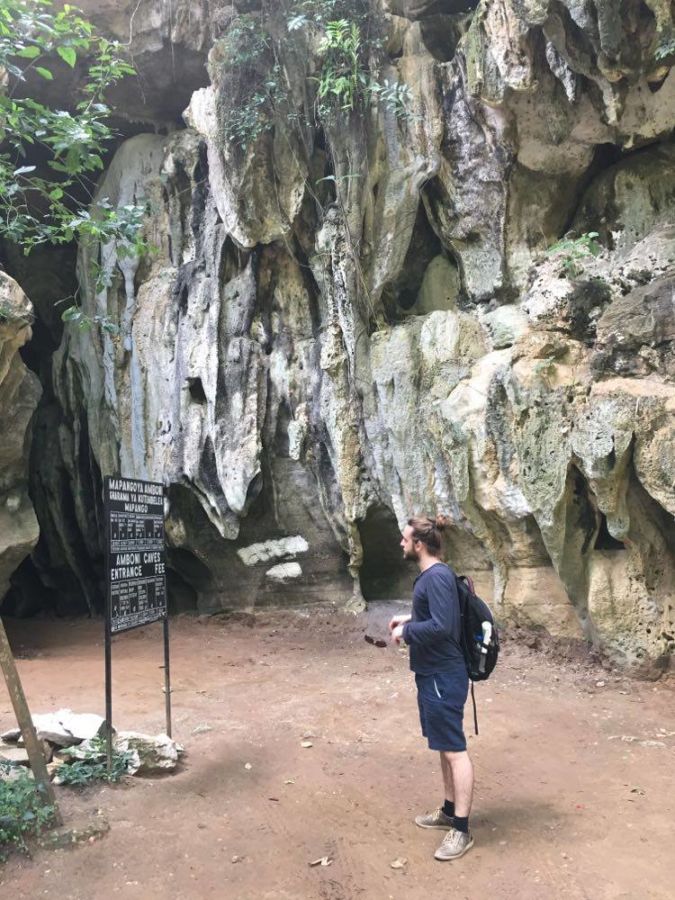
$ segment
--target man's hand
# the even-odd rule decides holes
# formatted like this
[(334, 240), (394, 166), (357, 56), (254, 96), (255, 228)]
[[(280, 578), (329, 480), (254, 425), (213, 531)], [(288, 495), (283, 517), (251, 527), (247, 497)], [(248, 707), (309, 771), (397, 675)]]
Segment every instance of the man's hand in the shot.
[(388, 628), (390, 632), (393, 632), (396, 627), (406, 623), (411, 620), (411, 615), (397, 615), (392, 618), (389, 623)]
[[(403, 629), (405, 622), (397, 625), (393, 628), (391, 636), (394, 643), (399, 644), (403, 641)], [(405, 620), (408, 621), (409, 617)]]

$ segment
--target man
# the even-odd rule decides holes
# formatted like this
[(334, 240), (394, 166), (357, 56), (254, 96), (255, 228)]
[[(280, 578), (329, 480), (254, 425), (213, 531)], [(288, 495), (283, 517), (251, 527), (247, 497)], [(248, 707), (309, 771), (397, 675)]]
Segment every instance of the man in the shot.
[(410, 668), (415, 674), (422, 734), (427, 738), (430, 749), (439, 751), (445, 793), (443, 805), (433, 812), (415, 818), (418, 827), (448, 831), (435, 854), (436, 859), (445, 861), (462, 857), (473, 845), (469, 822), (473, 791), (473, 769), (463, 731), (463, 711), (468, 691), (468, 674), (461, 646), (461, 619), (455, 573), (439, 559), (441, 552), (441, 534), (447, 520), (416, 517), (410, 519), (402, 533), (401, 547), (405, 558), (415, 560), (421, 572), (414, 582), (412, 615), (395, 616), (388, 625), (395, 643), (403, 641), (410, 646)]

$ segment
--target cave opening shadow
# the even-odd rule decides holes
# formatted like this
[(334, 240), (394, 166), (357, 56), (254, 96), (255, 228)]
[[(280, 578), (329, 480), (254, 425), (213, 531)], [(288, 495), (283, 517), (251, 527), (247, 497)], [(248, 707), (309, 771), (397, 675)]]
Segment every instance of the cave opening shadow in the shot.
[(401, 534), (395, 515), (389, 508), (383, 505), (376, 505), (369, 508), (365, 518), (357, 522), (363, 550), (363, 559), (360, 571), (360, 585), (363, 596), (366, 601), (410, 598), (413, 580), (418, 573), (417, 565), (404, 559), (400, 548)]

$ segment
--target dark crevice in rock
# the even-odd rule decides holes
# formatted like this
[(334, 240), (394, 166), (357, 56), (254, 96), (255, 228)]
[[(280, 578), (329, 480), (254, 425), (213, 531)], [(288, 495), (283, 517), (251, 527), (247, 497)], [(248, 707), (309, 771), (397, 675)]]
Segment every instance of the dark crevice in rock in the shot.
[(211, 439), (207, 437), (204, 443), (199, 464), (199, 480), (204, 490), (217, 496), (221, 493), (221, 489), (214, 447)]
[(218, 284), (222, 286), (226, 284), (244, 270), (247, 264), (252, 251), (245, 250), (237, 245), (232, 238), (228, 235), (221, 250), (219, 263), (218, 280)]
[(193, 279), (195, 265), (193, 261), (180, 266), (178, 270), (172, 288), (173, 300), (172, 307), (176, 312), (176, 316), (184, 316), (187, 312), (190, 289)]
[(16, 618), (27, 618), (40, 613), (47, 612), (57, 615), (70, 612), (67, 604), (64, 609), (62, 593), (44, 584), (39, 571), (35, 564), (34, 554), (39, 553), (39, 543), (34, 553), (26, 557), (10, 578), (10, 588), (2, 603), (2, 614)]
[(169, 560), (169, 556), (167, 553), (166, 583), (168, 611), (170, 615), (197, 611), (198, 607), (198, 593), (181, 575), (178, 571), (171, 567)]
[[(460, 254), (453, 248), (452, 243), (440, 230), (440, 225), (436, 218), (434, 211), (449, 201), (438, 178), (432, 178), (423, 187), (421, 193), (422, 204), (428, 226), (435, 238), (437, 245), (452, 264), (458, 269), (460, 284), (457, 300), (458, 307), (463, 310), (471, 310), (475, 308), (475, 302), (471, 300), (467, 287)], [(462, 239), (461, 244), (468, 245), (474, 243), (479, 244), (482, 239), (480, 234), (476, 232), (468, 232)], [(495, 296), (500, 295), (500, 291), (496, 291)]]
[[(41, 529), (40, 539), (32, 558), (41, 581), (58, 593), (57, 608), (61, 614), (102, 613), (104, 604), (103, 576), (102, 479), (90, 448), (86, 417), (82, 415), (76, 427), (64, 420), (60, 405), (53, 403), (39, 407), (35, 417), (30, 460), (30, 495)], [(72, 459), (63, 460), (63, 450), (70, 445), (73, 450)], [(76, 459), (80, 465), (71, 475), (70, 467)], [(76, 450), (71, 443), (77, 434), (79, 442)]]
[(401, 535), (395, 515), (389, 508), (383, 505), (370, 506), (365, 519), (357, 521), (363, 552), (363, 559), (359, 573), (361, 589), (364, 599), (369, 600), (388, 599), (408, 596), (411, 582), (414, 575), (414, 565), (403, 558), (400, 546)]
[(468, 28), (471, 17), (466, 15), (435, 14), (424, 18), (420, 24), (421, 36), (427, 50), (438, 62), (449, 62), (454, 58), (459, 41)]
[(75, 244), (53, 247), (45, 244), (36, 248), (26, 257), (18, 246), (3, 244), (0, 253), (0, 264), (5, 271), (18, 282), (33, 304), (34, 312), (31, 340), (21, 348), (21, 355), (26, 365), (38, 375), (47, 397), (51, 396), (51, 365), (52, 355), (59, 345), (62, 337), (64, 326), (61, 320), (61, 312), (73, 302), (78, 290), (75, 268), (77, 250)]
[(592, 624), (588, 607), (588, 555), (593, 549), (599, 528), (599, 523), (596, 499), (585, 477), (576, 465), (571, 463), (568, 469), (564, 498), (565, 508), (565, 519), (563, 531), (563, 543), (560, 549), (558, 571), (569, 598), (575, 609), (581, 625), (587, 637), (592, 637)]
[(612, 201), (608, 200), (603, 211), (603, 219), (599, 220), (593, 208), (594, 198), (589, 188), (598, 181), (602, 174), (610, 171), (620, 164), (625, 164), (627, 160), (637, 160), (653, 151), (656, 146), (672, 144), (671, 140), (651, 140), (627, 151), (623, 151), (620, 146), (608, 143), (597, 145), (591, 165), (586, 171), (576, 190), (578, 199), (560, 236), (571, 233), (575, 236), (580, 232), (594, 230), (599, 232), (601, 243), (610, 250), (614, 250), (614, 242), (611, 234), (613, 222), (619, 218), (618, 210), (612, 206)]
[(138, 75), (123, 80), (109, 91), (108, 101), (113, 108), (124, 111), (125, 124), (139, 122), (144, 124), (144, 130), (152, 123), (158, 128), (180, 128), (183, 124), (182, 115), (195, 91), (209, 84), (205, 53), (190, 49), (183, 44), (178, 51), (171, 41), (165, 40), (160, 51), (138, 55), (134, 60)]
[(212, 577), (209, 568), (189, 549), (178, 547), (169, 549), (167, 555), (168, 565), (180, 578), (196, 592), (208, 589), (211, 584)]
[(271, 451), (272, 456), (286, 458), (289, 456), (289, 440), (288, 427), (293, 417), (288, 403), (284, 398), (278, 406), (275, 418), (276, 424)]
[(568, 520), (573, 526), (575, 531), (581, 535), (582, 543), (579, 555), (584, 556), (592, 546), (599, 529), (596, 504), (594, 496), (584, 476), (575, 466), (571, 464), (568, 476), (568, 482), (571, 489), (568, 495), (570, 502), (568, 506), (569, 516)]
[(194, 187), (191, 197), (191, 228), (197, 244), (197, 253), (202, 249), (203, 231), (204, 218), (210, 189), (209, 180), (209, 172), (207, 146), (202, 140), (199, 145), (197, 163), (193, 171)]
[(167, 493), (169, 507), (167, 563), (198, 596), (214, 589), (213, 573), (211, 569), (190, 544), (186, 542), (176, 546), (176, 539), (172, 536), (177, 532), (181, 537), (191, 535), (199, 534), (202, 546), (217, 546), (220, 536), (197, 500), (193, 487), (181, 484), (170, 484)]
[(395, 281), (385, 286), (382, 295), (382, 301), (387, 322), (393, 324), (404, 320), (415, 305), (423, 279), (429, 265), (434, 258), (445, 254), (440, 242), (429, 222), (424, 205), (421, 201), (418, 207), (415, 223), (407, 253), (399, 274)]
[(440, 15), (448, 16), (475, 10), (478, 5), (478, 0), (390, 0), (389, 7), (392, 13), (413, 20), (422, 20)]
[(596, 335), (597, 321), (602, 311), (611, 299), (611, 291), (609, 285), (598, 279), (576, 281), (567, 301), (566, 317), (570, 335), (592, 347)]
[(207, 399), (201, 378), (197, 377), (188, 377), (187, 384), (191, 399), (195, 402), (201, 404), (206, 404)]
[(571, 205), (568, 217), (558, 237), (562, 237), (569, 233), (578, 214), (580, 206), (588, 188), (601, 173), (609, 169), (622, 159), (622, 153), (619, 147), (610, 143), (597, 145), (590, 165), (574, 188), (575, 202)]
[(586, 32), (574, 19), (568, 7), (560, 0), (553, 0), (550, 6), (549, 15), (556, 15), (562, 22), (567, 45), (578, 58), (595, 59), (596, 54), (594, 44), (599, 38), (597, 27), (597, 13), (592, 4), (584, 7), (584, 14), (594, 21), (595, 27), (591, 27), (591, 21), (587, 21), (590, 26)]
[[(44, 611), (64, 615), (103, 611), (101, 547), (97, 543), (101, 481), (91, 452), (85, 415), (77, 424), (66, 421), (53, 389), (53, 356), (63, 337), (62, 310), (73, 303), (77, 292), (75, 243), (58, 247), (39, 246), (26, 258), (17, 247), (4, 246), (3, 267), (15, 277), (33, 303), (35, 314), (31, 340), (20, 350), (23, 360), (39, 377), (43, 390), (32, 420), (29, 459), (29, 494), (40, 528), (38, 544), (12, 576), (6, 608), (19, 617)], [(62, 458), (77, 437), (80, 468), (73, 474), (70, 469), (75, 460)], [(83, 536), (76, 496), (81, 510), (86, 510), (92, 521), (91, 533)]]
[(608, 529), (607, 523), (607, 519), (604, 513), (599, 512), (600, 522), (594, 546), (594, 550), (625, 550), (625, 545), (622, 541), (618, 540), (611, 535)]
[(657, 93), (664, 85), (671, 74), (672, 69), (668, 68), (662, 75), (652, 78), (648, 81), (648, 88), (651, 93)]
[(292, 248), (296, 262), (298, 263), (309, 302), (309, 306), (313, 336), (318, 337), (321, 327), (321, 314), (319, 305), (321, 292), (315, 278), (307, 257), (298, 239)]
[[(181, 234), (186, 234), (188, 230), (188, 219), (193, 201), (192, 180), (186, 171), (181, 161), (177, 159), (174, 163), (173, 184), (173, 192), (178, 201), (177, 217)], [(201, 232), (200, 221), (192, 211), (191, 224), (196, 236)], [(174, 265), (180, 265), (180, 246), (172, 248), (171, 258)], [(203, 217), (203, 205), (199, 212), (200, 217)], [(167, 196), (167, 206), (169, 206), (169, 200)], [(197, 221), (197, 229), (194, 228)]]

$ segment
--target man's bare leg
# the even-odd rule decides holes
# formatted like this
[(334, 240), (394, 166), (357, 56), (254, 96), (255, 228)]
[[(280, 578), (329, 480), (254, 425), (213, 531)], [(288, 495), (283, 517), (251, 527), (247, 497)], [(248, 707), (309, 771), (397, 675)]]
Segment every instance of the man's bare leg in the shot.
[(473, 846), (474, 840), (469, 830), (469, 815), (471, 810), (474, 780), (472, 763), (467, 752), (444, 752), (446, 767), (451, 771), (455, 814), (453, 820), (453, 826), (447, 833), (443, 841), (434, 854), (435, 858), (441, 861), (457, 859), (464, 855)]
[[(440, 755), (445, 762), (445, 766), (450, 770), (455, 810), (455, 816), (463, 818), (468, 817), (471, 810), (474, 780), (473, 767), (467, 751), (459, 752), (444, 751)], [(444, 780), (447, 784), (445, 776), (446, 768), (443, 768)], [(446, 797), (448, 788), (446, 786)]]
[(442, 751), (439, 753), (440, 757), (442, 774), (445, 793), (445, 799), (454, 804), (454, 788), (452, 774), (452, 770), (449, 762), (446, 758), (446, 753)]

